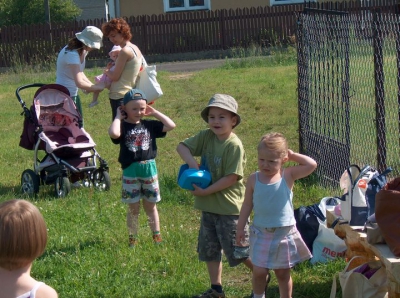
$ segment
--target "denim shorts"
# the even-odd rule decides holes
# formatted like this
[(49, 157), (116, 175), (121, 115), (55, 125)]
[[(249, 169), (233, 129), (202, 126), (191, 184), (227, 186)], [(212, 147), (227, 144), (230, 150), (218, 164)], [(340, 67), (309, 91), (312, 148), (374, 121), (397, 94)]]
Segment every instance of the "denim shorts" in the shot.
[[(200, 229), (198, 239), (198, 245), (197, 250), (200, 261), (211, 262), (211, 261), (220, 262), (222, 259), (222, 250), (224, 253), (230, 266), (233, 267), (238, 265), (248, 258), (248, 253), (245, 255), (242, 254), (240, 259), (235, 258), (236, 228), (239, 216), (237, 215), (221, 215), (203, 211), (202, 213)], [(246, 241), (248, 242), (249, 232), (249, 228), (248, 223), (246, 223), (245, 232)]]

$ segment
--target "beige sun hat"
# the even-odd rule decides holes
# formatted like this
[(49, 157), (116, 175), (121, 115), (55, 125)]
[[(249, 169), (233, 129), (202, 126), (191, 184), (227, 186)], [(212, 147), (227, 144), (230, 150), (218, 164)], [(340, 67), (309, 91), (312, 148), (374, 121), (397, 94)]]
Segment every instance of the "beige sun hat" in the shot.
[(103, 35), (102, 31), (98, 28), (94, 26), (87, 26), (83, 31), (75, 34), (76, 38), (86, 45), (87, 46), (91, 48), (99, 49), (103, 46), (102, 41)]
[(240, 124), (241, 120), (240, 116), (237, 112), (238, 108), (238, 105), (236, 101), (232, 96), (225, 94), (214, 94), (210, 99), (208, 104), (207, 107), (202, 110), (201, 115), (204, 121), (208, 122), (208, 111), (210, 107), (216, 107), (224, 109), (233, 113), (237, 116), (237, 122), (235, 126), (233, 127), (235, 127)]

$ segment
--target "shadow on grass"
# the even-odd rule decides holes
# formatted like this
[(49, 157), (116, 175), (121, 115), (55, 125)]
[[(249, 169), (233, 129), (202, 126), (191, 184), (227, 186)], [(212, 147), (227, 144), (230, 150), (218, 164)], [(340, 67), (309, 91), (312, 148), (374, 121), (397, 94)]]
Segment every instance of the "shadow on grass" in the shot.
[[(10, 198), (8, 199), (18, 198), (16, 199), (35, 200), (47, 201), (51, 200), (60, 199), (56, 194), (55, 188), (55, 184), (53, 182), (52, 184), (44, 185), (40, 185), (39, 187), (39, 191), (36, 195), (30, 196), (25, 193), (23, 193), (21, 189), (21, 185), (12, 186), (8, 186), (0, 185), (0, 195), (3, 196)], [(71, 193), (74, 189), (72, 186), (71, 191)]]
[(20, 197), (22, 194), (20, 190), (20, 186), (8, 186), (0, 185), (0, 195), (7, 195), (16, 197)]

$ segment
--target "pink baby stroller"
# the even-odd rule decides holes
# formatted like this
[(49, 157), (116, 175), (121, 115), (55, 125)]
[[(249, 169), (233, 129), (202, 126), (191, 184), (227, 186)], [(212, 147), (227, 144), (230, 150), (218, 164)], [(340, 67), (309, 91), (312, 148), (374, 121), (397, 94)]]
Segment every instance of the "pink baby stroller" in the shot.
[[(111, 183), (107, 162), (99, 156), (95, 148), (96, 145), (91, 137), (82, 126), (82, 118), (69, 94), (68, 89), (61, 85), (55, 84), (46, 84), (35, 83), (17, 88), (16, 95), (24, 111), (24, 126), (19, 145), (26, 149), (34, 151), (34, 160), (33, 169), (25, 169), (21, 176), (22, 193), (33, 196), (39, 192), (39, 186), (54, 184), (55, 193), (56, 197), (64, 197), (71, 191), (71, 182), (81, 181), (84, 186), (93, 186), (100, 190), (109, 190)], [(34, 96), (32, 105), (29, 110), (20, 95), (20, 91), (32, 87), (38, 88)], [(38, 157), (41, 150), (45, 151), (43, 159)]]

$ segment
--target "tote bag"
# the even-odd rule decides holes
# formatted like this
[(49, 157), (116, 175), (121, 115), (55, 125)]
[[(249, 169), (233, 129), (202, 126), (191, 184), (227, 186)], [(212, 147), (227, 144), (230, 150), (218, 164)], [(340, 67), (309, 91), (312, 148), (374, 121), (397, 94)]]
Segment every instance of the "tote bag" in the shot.
[(154, 65), (149, 66), (143, 56), (143, 70), (139, 74), (138, 79), (136, 83), (136, 88), (144, 92), (147, 98), (147, 102), (150, 103), (154, 101), (163, 95), (162, 89), (161, 89), (160, 85), (157, 80), (157, 75), (156, 66)]
[(376, 202), (375, 211), (376, 221), (379, 226), (383, 236), (387, 244), (391, 251), (396, 257), (400, 257), (400, 233), (399, 229), (400, 221), (400, 177), (397, 177), (386, 184), (376, 195)]
[[(342, 290), (342, 298), (384, 298), (388, 297), (388, 289), (386, 269), (383, 266), (380, 261), (371, 261), (363, 264), (351, 270), (348, 269), (354, 259), (361, 258), (358, 256), (354, 256), (348, 263), (343, 271), (339, 273), (339, 280)], [(331, 291), (330, 298), (336, 298), (336, 274), (333, 280)]]

